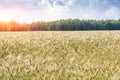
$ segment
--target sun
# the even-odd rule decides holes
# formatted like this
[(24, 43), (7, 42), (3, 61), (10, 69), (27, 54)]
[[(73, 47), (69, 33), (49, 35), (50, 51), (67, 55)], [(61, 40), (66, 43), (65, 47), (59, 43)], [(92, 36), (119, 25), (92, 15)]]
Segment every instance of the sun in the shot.
[(2, 16), (0, 19), (0, 21), (8, 22), (13, 19), (9, 16)]
[(8, 22), (12, 20), (19, 20), (20, 17), (22, 17), (21, 12), (19, 9), (6, 9), (8, 10), (4, 10), (0, 11), (0, 21)]
[(10, 12), (11, 11), (7, 11), (3, 13), (1, 13), (0, 17), (0, 21), (9, 22), (9, 21), (15, 19), (18, 15), (19, 17), (19, 15), (12, 11)]

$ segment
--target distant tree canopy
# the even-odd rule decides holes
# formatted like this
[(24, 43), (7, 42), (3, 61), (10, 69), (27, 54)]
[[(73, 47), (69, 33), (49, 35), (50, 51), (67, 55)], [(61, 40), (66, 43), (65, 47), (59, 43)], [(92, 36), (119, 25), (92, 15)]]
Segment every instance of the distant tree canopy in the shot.
[(0, 22), (0, 31), (69, 31), (73, 30), (71, 31), (78, 30), (120, 30), (120, 20), (86, 20), (72, 19), (68, 19), (66, 20), (60, 20), (48, 22), (34, 22), (29, 24), (25, 23), (19, 24), (21, 23), (18, 23), (13, 20), (9, 22), (5, 23), (7, 22)]

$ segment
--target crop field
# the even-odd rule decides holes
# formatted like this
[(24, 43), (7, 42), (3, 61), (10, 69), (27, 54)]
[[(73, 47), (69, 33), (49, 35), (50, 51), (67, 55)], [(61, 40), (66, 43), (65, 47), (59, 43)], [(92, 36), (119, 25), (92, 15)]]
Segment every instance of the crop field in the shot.
[(56, 31), (42, 31), (40, 32), (1, 32), (0, 35), (0, 80), (120, 80), (120, 31), (72, 31), (68, 32)]

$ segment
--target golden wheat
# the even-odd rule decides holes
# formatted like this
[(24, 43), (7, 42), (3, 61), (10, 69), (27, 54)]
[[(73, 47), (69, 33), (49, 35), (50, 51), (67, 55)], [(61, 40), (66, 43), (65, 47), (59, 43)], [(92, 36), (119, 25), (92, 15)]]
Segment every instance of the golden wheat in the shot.
[(0, 35), (0, 80), (120, 80), (120, 32), (118, 31), (97, 31), (67, 32), (49, 32), (44, 32), (1, 32)]

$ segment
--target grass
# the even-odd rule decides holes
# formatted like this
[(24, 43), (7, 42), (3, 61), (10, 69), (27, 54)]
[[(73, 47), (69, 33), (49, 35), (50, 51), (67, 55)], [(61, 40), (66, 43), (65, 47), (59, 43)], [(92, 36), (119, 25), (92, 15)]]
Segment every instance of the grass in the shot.
[(0, 35), (0, 80), (120, 80), (120, 31), (95, 31), (65, 32), (49, 32), (45, 31), (47, 32), (1, 32)]

